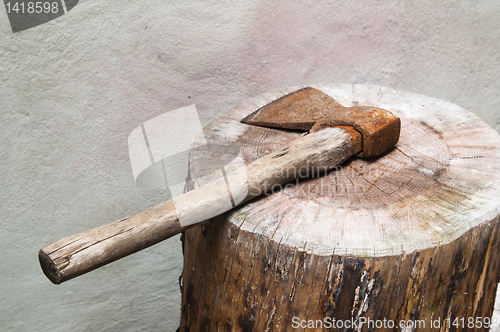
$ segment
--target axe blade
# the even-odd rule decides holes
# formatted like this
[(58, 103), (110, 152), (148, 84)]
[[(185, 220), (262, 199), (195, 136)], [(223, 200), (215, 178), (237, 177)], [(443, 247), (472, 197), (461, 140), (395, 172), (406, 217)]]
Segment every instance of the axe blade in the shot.
[(247, 124), (272, 128), (311, 131), (317, 131), (323, 128), (343, 126), (351, 127), (363, 136), (363, 150), (359, 156), (366, 157), (377, 156), (391, 149), (399, 140), (401, 123), (399, 118), (388, 111), (380, 108), (365, 106), (344, 107), (328, 95), (319, 90), (310, 87), (306, 87), (279, 98), (245, 117), (241, 122)]

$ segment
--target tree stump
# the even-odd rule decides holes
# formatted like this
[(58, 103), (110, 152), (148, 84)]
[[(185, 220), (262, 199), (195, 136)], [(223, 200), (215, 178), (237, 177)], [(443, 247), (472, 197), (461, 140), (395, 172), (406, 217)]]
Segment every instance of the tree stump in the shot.
[[(354, 158), (326, 176), (305, 179), (271, 191), (227, 213), (186, 231), (183, 239), (184, 261), (180, 331), (308, 331), (335, 328), (344, 331), (486, 331), (493, 310), (499, 272), (500, 136), (474, 114), (452, 104), (428, 97), (376, 86), (331, 84), (313, 86), (332, 96), (344, 106), (365, 105), (384, 108), (399, 116), (402, 122), (401, 138), (395, 148), (381, 157), (369, 159)], [(203, 131), (208, 144), (224, 142), (237, 144), (247, 164), (297, 137), (301, 133), (244, 125), (240, 120), (260, 107), (301, 87), (294, 87), (274, 93), (263, 94), (210, 123)], [(190, 158), (190, 173), (194, 181), (208, 170), (197, 161), (202, 157), (193, 153)], [(224, 153), (212, 153), (212, 158), (223, 158)]]

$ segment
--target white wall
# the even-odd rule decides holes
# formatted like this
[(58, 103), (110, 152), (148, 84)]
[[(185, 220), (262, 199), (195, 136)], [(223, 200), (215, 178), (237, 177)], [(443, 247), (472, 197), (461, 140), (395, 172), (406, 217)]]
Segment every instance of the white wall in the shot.
[(475, 113), (500, 132), (500, 1), (423, 1), (401, 0), (369, 1), (341, 0), (319, 1), (168, 1), (160, 0), (124, 1), (83, 0), (66, 15), (48, 23), (22, 32), (12, 33), (5, 10), (0, 8), (0, 171), (2, 184), (0, 191), (0, 330), (5, 331), (172, 331), (178, 326), (180, 299), (178, 280), (182, 266), (179, 237), (175, 237), (144, 251), (56, 287), (43, 276), (36, 259), (39, 248), (62, 237), (121, 218), (167, 199), (167, 192), (142, 189), (135, 186), (128, 156), (127, 137), (136, 126), (162, 113), (195, 103), (204, 124), (250, 97), (287, 86), (310, 83), (333, 82), (380, 84), (427, 95), (455, 103)]

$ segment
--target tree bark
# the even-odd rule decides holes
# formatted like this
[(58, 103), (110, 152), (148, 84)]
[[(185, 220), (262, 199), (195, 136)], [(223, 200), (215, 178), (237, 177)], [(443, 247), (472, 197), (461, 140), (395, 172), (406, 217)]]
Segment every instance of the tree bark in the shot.
[[(385, 108), (401, 118), (402, 124), (400, 141), (393, 150), (378, 158), (362, 159), (355, 157), (321, 178), (316, 176), (276, 188), (236, 209), (186, 231), (183, 240), (184, 259), (181, 320), (179, 331), (313, 331), (333, 327), (343, 331), (486, 331), (493, 310), (500, 266), (499, 256), (500, 164), (500, 136), (475, 115), (453, 104), (427, 97), (380, 87), (361, 85), (314, 85), (344, 106), (363, 105)], [(247, 164), (297, 137), (300, 133), (244, 125), (238, 121), (267, 103), (301, 87), (295, 87), (278, 92), (261, 95), (213, 121), (203, 131), (209, 145), (222, 142), (236, 144)], [(201, 163), (208, 157), (193, 153), (190, 159), (190, 173), (195, 187), (208, 180), (204, 173), (216, 170)], [(212, 159), (224, 158), (224, 151), (212, 151)]]

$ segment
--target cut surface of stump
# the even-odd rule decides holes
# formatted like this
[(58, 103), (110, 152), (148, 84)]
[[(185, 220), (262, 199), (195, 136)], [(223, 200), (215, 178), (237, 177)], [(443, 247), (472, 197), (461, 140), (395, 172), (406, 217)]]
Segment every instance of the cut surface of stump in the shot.
[[(304, 179), (269, 190), (266, 194), (206, 223), (186, 231), (183, 246), (185, 257), (180, 331), (257, 331), (312, 330), (343, 325), (342, 330), (401, 330), (402, 325), (410, 325), (408, 331), (443, 331), (484, 330), (493, 308), (499, 271), (498, 221), (500, 202), (500, 136), (475, 115), (455, 105), (428, 97), (377, 86), (325, 84), (311, 86), (328, 94), (344, 106), (373, 106), (386, 109), (401, 118), (401, 136), (395, 148), (379, 157), (364, 159), (355, 157), (323, 176)], [(262, 94), (208, 124), (203, 133), (209, 146), (223, 143), (238, 147), (246, 165), (301, 135), (297, 132), (264, 128), (240, 123), (241, 119), (268, 103), (302, 87), (294, 87), (273, 93)], [(214, 149), (210, 156), (193, 153), (190, 158), (190, 174), (196, 187), (210, 179), (204, 174), (217, 168), (227, 151)], [(475, 319), (473, 326), (463, 326)], [(452, 325), (456, 317), (459, 325)], [(204, 161), (211, 157), (211, 164)]]

